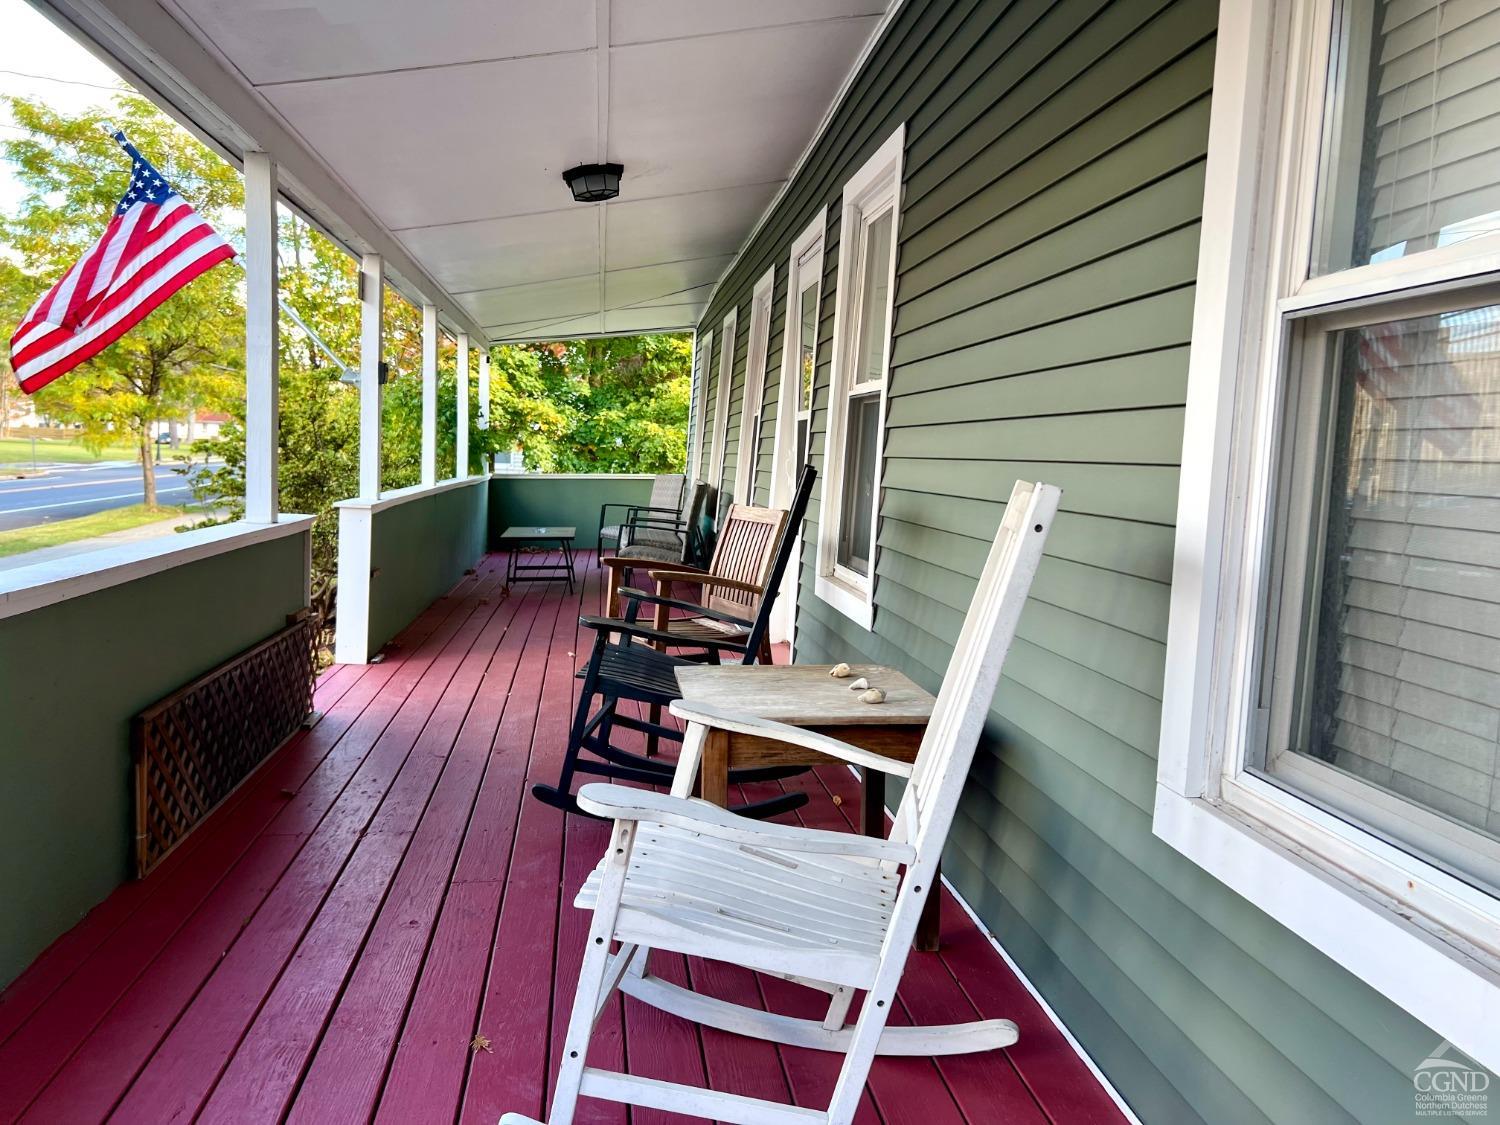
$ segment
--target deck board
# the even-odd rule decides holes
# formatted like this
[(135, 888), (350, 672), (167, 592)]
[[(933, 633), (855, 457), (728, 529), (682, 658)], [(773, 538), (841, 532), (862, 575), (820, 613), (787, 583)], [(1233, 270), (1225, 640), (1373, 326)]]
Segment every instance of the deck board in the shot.
[[(579, 634), (578, 613), (599, 611), (600, 575), (582, 555), (579, 589), (530, 584), (503, 598), (498, 560), (489, 560), (412, 623), (373, 666), (330, 668), (314, 692), (319, 723), (295, 738), (148, 879), (126, 885), (89, 914), (0, 995), (0, 1121), (461, 1122), (490, 1125), (507, 1109), (540, 1116), (549, 1094), (588, 921), (570, 899), (606, 842), (607, 825), (562, 815), (528, 797), (529, 783), (555, 779), (576, 697), (575, 671), (592, 636)], [(945, 901), (943, 952), (913, 956), (893, 1020), (940, 1022), (1004, 1013), (1021, 1025), (1022, 1041), (1009, 1051), (956, 1059), (878, 1061), (856, 1119), (863, 1125), (962, 1125), (1123, 1120), (1103, 1089), (955, 902)], [(630, 1000), (615, 999), (601, 1018), (589, 1062), (658, 1077), (812, 1106), (827, 1100), (837, 1074), (836, 1058), (700, 1029)], [(662, 955), (654, 970), (732, 1001), (821, 1016), (819, 997), (795, 985), (722, 964)], [(742, 787), (746, 801), (799, 789), (811, 800), (792, 820), (847, 829), (859, 812), (857, 780), (832, 768), (785, 781)], [(584, 1101), (578, 1120), (625, 1125), (623, 1108)], [(684, 1120), (658, 1112), (635, 1111), (632, 1125)]]

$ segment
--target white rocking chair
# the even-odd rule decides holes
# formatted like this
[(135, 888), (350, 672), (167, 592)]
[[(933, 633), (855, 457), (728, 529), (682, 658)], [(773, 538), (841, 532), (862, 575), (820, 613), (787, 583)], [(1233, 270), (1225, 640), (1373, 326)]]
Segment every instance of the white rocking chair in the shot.
[[(574, 905), (594, 910), (548, 1124), (570, 1125), (580, 1095), (744, 1125), (845, 1125), (852, 1120), (876, 1054), (931, 1056), (989, 1050), (1014, 1044), (1018, 1031), (1008, 1019), (935, 1027), (886, 1026), (926, 896), (939, 892), (931, 883), (1061, 492), (1053, 486), (1017, 482), (970, 606), (915, 764), (904, 764), (799, 728), (678, 701), (670, 709), (689, 724), (671, 795), (610, 784), (589, 784), (577, 794), (583, 809), (615, 822), (607, 852), (580, 892)], [(785, 1044), (841, 1052), (845, 1058), (828, 1108), (819, 1110), (588, 1067), (585, 1058), (596, 1020), (614, 989), (702, 1025)], [(756, 734), (811, 748), (848, 763), (909, 778), (889, 840), (752, 820), (689, 797), (709, 728)], [(779, 1015), (705, 996), (649, 974), (646, 959), (653, 948), (720, 960), (796, 981), (831, 995), (822, 1022)], [(867, 993), (857, 1020), (845, 1023), (855, 990)], [(522, 1114), (506, 1113), (500, 1125), (540, 1125)]]

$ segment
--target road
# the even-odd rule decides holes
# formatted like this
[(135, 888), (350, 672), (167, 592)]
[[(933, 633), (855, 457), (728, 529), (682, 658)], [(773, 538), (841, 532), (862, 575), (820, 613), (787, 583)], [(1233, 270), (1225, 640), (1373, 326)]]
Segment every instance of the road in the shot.
[[(53, 466), (45, 477), (0, 481), (0, 530), (32, 526), (81, 516), (143, 502), (143, 490), (140, 467), (135, 462), (102, 462), (94, 464)], [(157, 470), (157, 490), (159, 503), (174, 505), (187, 503), (193, 499), (188, 481), (179, 466), (160, 465)]]

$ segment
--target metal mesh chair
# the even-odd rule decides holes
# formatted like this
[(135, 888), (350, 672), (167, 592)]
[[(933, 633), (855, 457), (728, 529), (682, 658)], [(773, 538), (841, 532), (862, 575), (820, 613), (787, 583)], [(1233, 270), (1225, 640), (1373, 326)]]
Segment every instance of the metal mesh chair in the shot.
[[(685, 474), (661, 474), (653, 480), (649, 500), (645, 506), (609, 502), (600, 506), (597, 537), (600, 556), (604, 554), (607, 541), (611, 550), (617, 551), (622, 544), (622, 534), (636, 515), (663, 518), (677, 518), (685, 514), (683, 509), (686, 481)], [(624, 513), (616, 523), (606, 523), (612, 510), (620, 510)]]

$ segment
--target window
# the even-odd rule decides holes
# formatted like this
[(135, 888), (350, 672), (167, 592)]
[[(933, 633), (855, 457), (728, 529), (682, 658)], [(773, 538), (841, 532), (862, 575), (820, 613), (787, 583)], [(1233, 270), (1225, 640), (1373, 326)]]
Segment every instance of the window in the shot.
[(885, 401), (895, 274), (897, 224), (905, 128), (898, 130), (844, 187), (838, 289), (835, 308), (833, 372), (819, 548), (818, 595), (868, 629), (872, 623), (874, 570)]
[(707, 481), (715, 489), (722, 488), (732, 390), (737, 309), (732, 309), (723, 322), (720, 337), (720, 358), (715, 396), (710, 463)]
[(796, 467), (806, 464), (810, 455), (811, 424), (816, 358), (816, 348), (820, 294), (820, 271), (810, 268), (814, 257), (821, 266), (822, 249), (820, 237), (818, 245), (806, 252), (804, 259), (798, 261), (798, 276), (802, 284), (797, 296), (795, 319), (793, 325), (795, 332), (795, 431)]
[(692, 430), (688, 462), (688, 476), (693, 479), (701, 479), (703, 450), (705, 445), (703, 435), (705, 427), (709, 424), (707, 412), (709, 375), (714, 331), (710, 330), (700, 336), (693, 373), (693, 402), (690, 418)]
[(741, 503), (754, 504), (761, 442), (763, 405), (774, 282), (774, 268), (767, 271), (756, 284), (753, 290), (746, 376), (742, 407), (739, 451), (736, 466), (735, 498)]
[(1500, 88), (1488, 59), (1500, 51), (1500, 3), (1407, 5), (1395, 0), (1269, 0), (1222, 6), (1204, 222), (1192, 346), (1155, 819), (1156, 833), (1486, 1065), (1500, 1063), (1494, 1028), (1484, 1014), (1500, 1003), (1500, 194), (1495, 175)]

